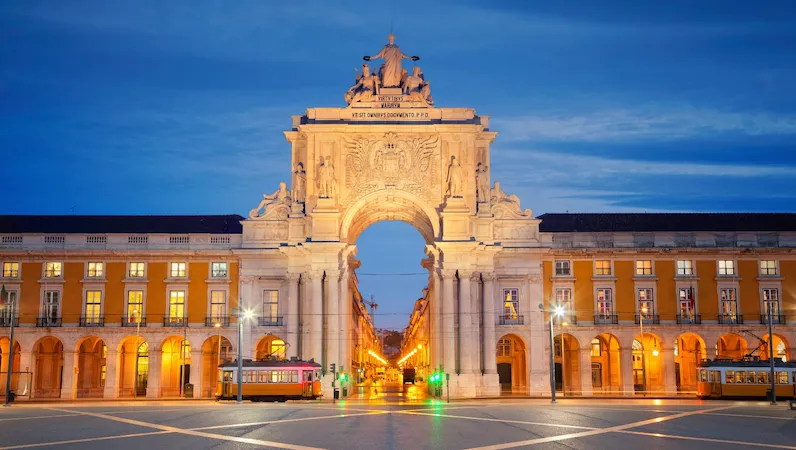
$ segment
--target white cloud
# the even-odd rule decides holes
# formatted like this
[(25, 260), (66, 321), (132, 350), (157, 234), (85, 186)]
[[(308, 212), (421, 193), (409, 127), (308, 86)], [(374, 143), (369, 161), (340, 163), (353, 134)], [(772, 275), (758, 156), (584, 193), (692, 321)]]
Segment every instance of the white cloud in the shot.
[(512, 141), (636, 141), (643, 140), (664, 141), (722, 134), (738, 134), (751, 136), (796, 134), (796, 117), (757, 113), (738, 113), (688, 107), (666, 109), (654, 108), (605, 110), (575, 115), (555, 113), (528, 115), (515, 118), (494, 118), (495, 129), (501, 130), (501, 140)]

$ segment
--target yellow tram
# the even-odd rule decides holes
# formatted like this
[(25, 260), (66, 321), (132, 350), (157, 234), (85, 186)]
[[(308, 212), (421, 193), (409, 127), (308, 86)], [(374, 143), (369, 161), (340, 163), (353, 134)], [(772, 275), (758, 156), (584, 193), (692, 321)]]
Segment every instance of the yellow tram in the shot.
[[(764, 361), (757, 359), (746, 359), (741, 361), (719, 360), (703, 360), (698, 367), (697, 396), (701, 398), (730, 398), (753, 397), (766, 398), (768, 393), (771, 389), (771, 371), (769, 361)], [(786, 362), (776, 359), (774, 373), (777, 397), (796, 398), (796, 363)]]
[[(321, 365), (313, 361), (293, 360), (265, 360), (259, 361), (243, 360), (242, 379), (242, 398), (254, 401), (279, 401), (309, 399), (315, 399), (322, 396), (321, 379)], [(237, 362), (220, 364), (218, 372), (219, 382), (216, 397), (220, 399), (237, 399), (238, 385), (238, 369)]]

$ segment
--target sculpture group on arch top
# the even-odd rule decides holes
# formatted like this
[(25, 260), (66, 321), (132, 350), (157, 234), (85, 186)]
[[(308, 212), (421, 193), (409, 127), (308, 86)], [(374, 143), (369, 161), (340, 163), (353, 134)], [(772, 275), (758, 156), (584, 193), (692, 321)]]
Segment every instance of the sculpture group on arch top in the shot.
[[(346, 108), (323, 108), (340, 116), (340, 120), (324, 122), (332, 128), (319, 129), (311, 120), (310, 108), (306, 115), (294, 117), (294, 128), (284, 133), (293, 146), (292, 187), (288, 190), (285, 181), (270, 195), (264, 194), (261, 202), (248, 213), (249, 222), (271, 222), (262, 240), (284, 241), (297, 230), (312, 239), (312, 220), (316, 213), (333, 211), (345, 215), (345, 210), (372, 193), (384, 192), (388, 204), (398, 192), (413, 202), (431, 208), (441, 215), (452, 208), (467, 210), (472, 218), (489, 219), (490, 237), (496, 241), (538, 239), (538, 220), (533, 217), (530, 209), (521, 209), (519, 197), (504, 193), (498, 181), (490, 183), (489, 146), (497, 133), (488, 130), (488, 116), (476, 116), (473, 110), (435, 107), (431, 97), (429, 83), (418, 66), (411, 67), (411, 73), (401, 64), (405, 58), (416, 62), (420, 57), (405, 55), (394, 42), (395, 35), (389, 34), (389, 43), (373, 56), (364, 56), (365, 61), (381, 59), (384, 63), (373, 73), (366, 62), (357, 76), (355, 84), (345, 93)], [(351, 117), (363, 117), (363, 110), (400, 116), (401, 111), (425, 111), (438, 112), (407, 123), (398, 121), (356, 121)], [(445, 114), (463, 115), (469, 111), (470, 122), (445, 124)], [(287, 226), (292, 221), (306, 221), (302, 227)], [(473, 225), (469, 227), (471, 235), (479, 226)], [(343, 225), (338, 218), (335, 227)], [(441, 120), (423, 119), (441, 117)]]

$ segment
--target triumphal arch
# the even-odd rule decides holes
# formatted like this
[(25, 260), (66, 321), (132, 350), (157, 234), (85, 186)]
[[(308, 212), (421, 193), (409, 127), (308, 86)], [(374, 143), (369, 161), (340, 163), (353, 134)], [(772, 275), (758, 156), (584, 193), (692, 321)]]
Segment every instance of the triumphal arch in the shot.
[[(349, 367), (355, 346), (351, 338), (351, 273), (358, 267), (356, 239), (370, 225), (383, 220), (399, 220), (413, 225), (426, 240), (424, 267), (429, 270), (431, 340), (428, 345), (432, 364), (450, 374), (452, 394), (459, 396), (485, 395), (499, 391), (495, 354), (497, 317), (503, 303), (499, 293), (502, 280), (522, 284), (521, 300), (528, 332), (527, 341), (539, 347), (530, 351), (528, 378), (542, 392), (547, 384), (542, 313), (537, 306), (542, 300), (539, 222), (528, 209), (523, 209), (517, 196), (505, 193), (497, 180), (491, 180), (491, 145), (498, 133), (490, 128), (489, 117), (465, 107), (442, 107), (433, 102), (429, 81), (416, 62), (419, 58), (404, 54), (391, 37), (379, 53), (368, 57), (343, 98), (347, 106), (310, 108), (302, 115), (293, 116), (291, 129), (284, 132), (292, 153), (290, 183), (280, 182), (276, 191), (266, 195), (245, 220), (241, 258), (242, 302), (256, 307), (262, 290), (272, 288), (284, 293), (279, 308), (283, 311), (289, 355)], [(416, 64), (406, 69), (402, 60), (412, 60)], [(371, 67), (368, 61), (381, 62), (380, 67)]]

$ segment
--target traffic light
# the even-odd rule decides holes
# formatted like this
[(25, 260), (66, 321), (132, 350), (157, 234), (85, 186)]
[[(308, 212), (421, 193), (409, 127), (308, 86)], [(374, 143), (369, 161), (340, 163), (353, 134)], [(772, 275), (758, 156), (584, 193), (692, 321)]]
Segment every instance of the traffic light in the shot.
[(330, 363), (330, 372), (333, 374), (337, 373), (336, 372), (336, 364), (334, 363)]

